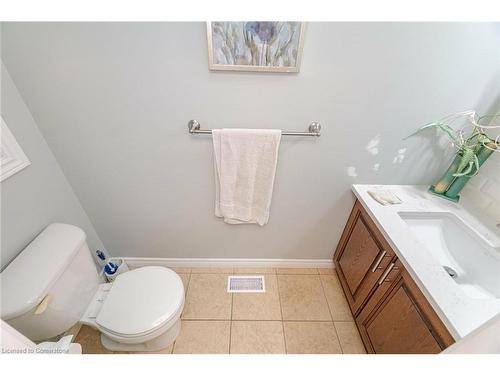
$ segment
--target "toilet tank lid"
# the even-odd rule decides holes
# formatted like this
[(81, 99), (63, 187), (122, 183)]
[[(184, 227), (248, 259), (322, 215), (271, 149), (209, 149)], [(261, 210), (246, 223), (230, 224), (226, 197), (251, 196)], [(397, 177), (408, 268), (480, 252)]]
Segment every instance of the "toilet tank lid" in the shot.
[(1, 294), (1, 318), (7, 320), (17, 317), (31, 310), (41, 302), (64, 271), (85, 241), (86, 236), (83, 230), (73, 225), (58, 223), (53, 223), (44, 229), (0, 274)]

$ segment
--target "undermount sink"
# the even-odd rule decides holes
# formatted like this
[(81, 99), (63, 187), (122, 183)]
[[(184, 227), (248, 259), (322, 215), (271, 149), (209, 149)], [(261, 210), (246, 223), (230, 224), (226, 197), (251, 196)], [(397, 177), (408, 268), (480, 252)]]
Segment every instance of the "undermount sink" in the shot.
[(500, 299), (500, 247), (495, 247), (479, 235), (471, 228), (452, 213), (440, 212), (397, 212), (416, 237), (430, 252), (443, 269), (470, 298)]

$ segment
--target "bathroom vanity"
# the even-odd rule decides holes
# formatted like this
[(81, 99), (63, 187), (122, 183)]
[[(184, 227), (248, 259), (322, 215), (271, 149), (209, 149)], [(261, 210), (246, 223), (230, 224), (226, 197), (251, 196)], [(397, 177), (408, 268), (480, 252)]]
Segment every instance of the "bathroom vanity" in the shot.
[[(497, 236), (461, 206), (430, 195), (425, 187), (397, 186), (388, 187), (404, 202), (397, 205), (383, 206), (371, 198), (367, 192), (375, 187), (368, 185), (354, 185), (353, 190), (357, 199), (337, 247), (334, 257), (335, 267), (366, 349), (370, 353), (438, 353), (492, 317), (500, 312), (499, 286), (497, 273), (492, 272), (491, 279), (484, 279), (471, 264), (475, 262), (481, 267), (482, 257), (494, 268), (499, 264)], [(438, 237), (441, 228), (448, 236), (455, 226), (464, 225), (465, 237), (460, 239), (465, 249), (459, 249), (460, 245), (445, 243), (450, 239)], [(441, 252), (439, 246), (450, 246)], [(467, 260), (467, 250), (472, 252)], [(453, 232), (453, 239), (459, 235)]]

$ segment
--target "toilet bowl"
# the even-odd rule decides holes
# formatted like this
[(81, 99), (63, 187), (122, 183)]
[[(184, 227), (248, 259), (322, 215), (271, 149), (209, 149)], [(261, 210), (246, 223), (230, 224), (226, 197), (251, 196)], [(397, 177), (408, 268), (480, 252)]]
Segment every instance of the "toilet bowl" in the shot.
[(41, 341), (60, 335), (79, 322), (91, 326), (100, 331), (102, 344), (108, 349), (114, 351), (160, 351), (173, 343), (180, 332), (180, 317), (184, 304), (184, 289), (182, 281), (175, 272), (165, 267), (151, 266), (138, 268), (119, 275), (112, 283), (104, 283), (98, 273), (85, 240), (85, 234), (81, 229), (67, 224), (51, 224), (0, 274), (2, 295), (1, 315), (4, 320), (33, 341)]
[(180, 317), (184, 304), (184, 289), (180, 277), (172, 270), (162, 267), (151, 266), (139, 268), (119, 275), (112, 284), (104, 284), (100, 285), (81, 321), (84, 324), (90, 325), (100, 331), (102, 344), (108, 349), (114, 351), (156, 351), (166, 348), (175, 340), (180, 330)]

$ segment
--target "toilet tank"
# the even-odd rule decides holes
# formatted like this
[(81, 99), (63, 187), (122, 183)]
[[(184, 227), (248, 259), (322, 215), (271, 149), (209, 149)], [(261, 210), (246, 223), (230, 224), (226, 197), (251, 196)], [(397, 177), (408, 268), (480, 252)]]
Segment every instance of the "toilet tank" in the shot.
[(45, 340), (56, 336), (65, 332), (80, 320), (102, 280), (98, 273), (95, 263), (86, 242), (86, 236), (83, 230), (73, 225), (55, 223), (50, 225), (35, 238), (0, 274), (1, 294), (1, 301), (0, 308), (1, 318), (33, 341)]

